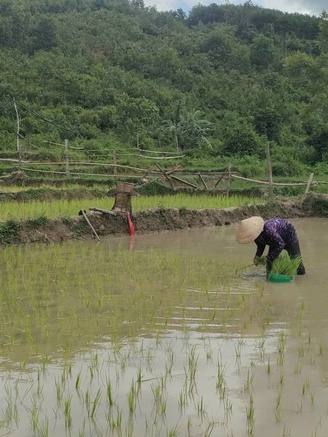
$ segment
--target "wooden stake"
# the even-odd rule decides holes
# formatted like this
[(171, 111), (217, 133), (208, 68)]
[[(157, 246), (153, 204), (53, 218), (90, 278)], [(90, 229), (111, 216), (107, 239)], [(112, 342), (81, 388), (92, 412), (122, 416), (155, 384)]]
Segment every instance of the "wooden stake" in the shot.
[(21, 167), (21, 154), (20, 135), (20, 120), (18, 111), (15, 99), (14, 100), (14, 106), (16, 114), (17, 124), (16, 138), (17, 146), (18, 157), (19, 165), (19, 170)]
[(224, 172), (215, 184), (215, 189), (220, 182), (226, 175), (227, 174), (227, 170), (224, 171)]
[(305, 191), (305, 195), (306, 194), (308, 193), (313, 180), (314, 174), (315, 173), (311, 173), (309, 177)]
[(69, 165), (69, 158), (68, 145), (68, 141), (66, 138), (65, 141), (64, 145), (65, 151), (65, 155), (66, 171), (66, 176), (68, 177), (70, 176)]
[(208, 187), (204, 180), (204, 179), (201, 174), (198, 174), (198, 175), (204, 186), (207, 191), (208, 189)]
[(196, 189), (198, 188), (197, 186), (191, 183), (179, 178), (175, 176), (171, 175), (170, 177), (173, 179), (185, 184), (192, 187)]
[(157, 166), (160, 171), (164, 176), (166, 180), (168, 180), (170, 184), (172, 189), (174, 190), (174, 187), (172, 182), (170, 178), (164, 170), (156, 163), (155, 165)]
[(266, 144), (265, 149), (267, 162), (268, 170), (269, 189), (269, 195), (271, 196), (273, 193), (273, 185), (272, 168), (272, 164), (270, 154), (270, 150), (269, 141), (267, 141)]
[(115, 178), (117, 175), (117, 166), (116, 168), (117, 162), (117, 157), (116, 152), (114, 149), (113, 156), (113, 163), (114, 167), (113, 168), (113, 174)]
[(85, 212), (82, 208), (81, 212), (82, 211), (83, 216), (93, 232), (97, 239), (100, 241), (100, 239), (97, 233), (87, 217)]
[(228, 184), (226, 192), (226, 195), (229, 195), (230, 191), (231, 183), (231, 169), (232, 167), (230, 163), (228, 166)]

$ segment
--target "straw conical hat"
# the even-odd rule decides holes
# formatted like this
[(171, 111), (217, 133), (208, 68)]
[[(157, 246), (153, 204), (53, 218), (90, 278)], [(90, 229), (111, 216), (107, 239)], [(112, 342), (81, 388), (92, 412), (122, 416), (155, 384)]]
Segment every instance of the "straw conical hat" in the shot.
[(242, 220), (239, 226), (236, 237), (236, 241), (240, 244), (247, 244), (254, 241), (261, 233), (263, 229), (264, 221), (260, 216), (254, 216), (247, 219)]

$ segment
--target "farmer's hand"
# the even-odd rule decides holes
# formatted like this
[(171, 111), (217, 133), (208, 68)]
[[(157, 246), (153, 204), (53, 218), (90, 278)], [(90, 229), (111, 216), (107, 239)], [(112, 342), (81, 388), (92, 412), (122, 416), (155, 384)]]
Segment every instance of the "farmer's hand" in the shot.
[(253, 260), (254, 265), (266, 265), (266, 256), (261, 257), (255, 256)]
[(261, 258), (262, 257), (255, 256), (253, 260), (253, 264), (256, 266), (260, 264)]
[(267, 257), (266, 256), (262, 256), (260, 259), (260, 264), (265, 266), (267, 263)]

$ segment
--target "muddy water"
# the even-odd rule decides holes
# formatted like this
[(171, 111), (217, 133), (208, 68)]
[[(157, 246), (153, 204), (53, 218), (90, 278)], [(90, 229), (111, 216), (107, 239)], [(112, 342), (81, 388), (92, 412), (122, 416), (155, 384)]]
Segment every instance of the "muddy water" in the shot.
[[(327, 276), (328, 219), (293, 219), (298, 232), (307, 274), (288, 284), (266, 283), (263, 267), (250, 267), (256, 245), (239, 246), (235, 242), (236, 226), (171, 232), (160, 234), (105, 239), (99, 243), (71, 243), (60, 246), (32, 246), (16, 251), (4, 250), (2, 260), (2, 282), (9, 297), (11, 292), (14, 300), (2, 303), (2, 343), (0, 349), (0, 435), (33, 436), (160, 436), (326, 436), (328, 427), (328, 300)], [(126, 266), (115, 279), (116, 289), (110, 282), (111, 261), (105, 254), (116, 249), (125, 255)], [(40, 319), (37, 330), (26, 317), (24, 297), (18, 292), (31, 293), (31, 300), (35, 300), (34, 290), (41, 301), (28, 303)], [(235, 268), (237, 280), (222, 284), (220, 280), (224, 266), (227, 270)], [(199, 260), (192, 267), (176, 262), (175, 257)], [(138, 289), (142, 300), (144, 288), (147, 298), (139, 309), (134, 294)], [(107, 294), (106, 287), (112, 287), (112, 294)]]

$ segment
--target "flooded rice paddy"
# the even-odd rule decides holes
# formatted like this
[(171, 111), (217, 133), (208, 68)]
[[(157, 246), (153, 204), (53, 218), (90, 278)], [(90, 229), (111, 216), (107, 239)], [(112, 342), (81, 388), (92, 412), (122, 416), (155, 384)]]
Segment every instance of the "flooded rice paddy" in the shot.
[(62, 244), (7, 247), (1, 253), (0, 327), (1, 331), (0, 360), (0, 436), (52, 436), (175, 437), (221, 436), (312, 437), (326, 436), (328, 427), (328, 327), (327, 268), (328, 221), (324, 219), (293, 219), (299, 235), (307, 275), (287, 284), (266, 283), (263, 267), (250, 267), (255, 251), (255, 244), (240, 246), (235, 243), (236, 225), (207, 229), (195, 229), (158, 234), (104, 239), (100, 242), (71, 242)]

